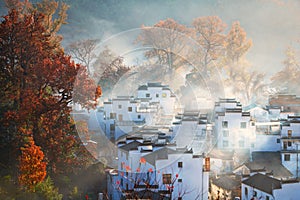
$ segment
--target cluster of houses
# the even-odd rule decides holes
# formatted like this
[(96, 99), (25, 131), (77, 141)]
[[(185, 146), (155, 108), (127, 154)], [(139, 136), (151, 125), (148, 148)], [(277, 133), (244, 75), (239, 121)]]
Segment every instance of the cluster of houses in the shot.
[(177, 99), (168, 86), (157, 83), (149, 83), (138, 87), (137, 96), (120, 96), (103, 103), (89, 120), (90, 127), (99, 126), (105, 136), (118, 146), (117, 167), (107, 170), (107, 195), (109, 199), (229, 199), (239, 199), (243, 200), (262, 199), (268, 200), (283, 199), (297, 199), (300, 194), (300, 184), (298, 180), (300, 163), (298, 155), (300, 151), (300, 108), (300, 99), (294, 95), (277, 95), (269, 98), (269, 103), (265, 108), (255, 104), (244, 106), (234, 98), (227, 98), (219, 99), (211, 109), (199, 110), (183, 110), (177, 103)]

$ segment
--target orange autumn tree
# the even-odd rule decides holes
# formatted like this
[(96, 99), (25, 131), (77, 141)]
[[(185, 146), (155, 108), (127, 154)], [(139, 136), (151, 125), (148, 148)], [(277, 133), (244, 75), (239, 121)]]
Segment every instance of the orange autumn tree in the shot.
[[(26, 137), (32, 137), (36, 145), (41, 147), (45, 156), (45, 160), (48, 164), (47, 171), (51, 173), (62, 173), (73, 172), (80, 168), (88, 162), (86, 151), (81, 145), (81, 141), (78, 139), (74, 123), (70, 115), (72, 103), (79, 103), (83, 106), (89, 108), (94, 107), (97, 99), (101, 94), (101, 89), (95, 85), (94, 81), (90, 79), (84, 66), (76, 64), (71, 61), (70, 57), (65, 55), (63, 51), (58, 51), (61, 43), (55, 43), (57, 36), (55, 32), (49, 32), (47, 27), (45, 27), (45, 14), (36, 10), (26, 13), (22, 13), (17, 9), (12, 9), (2, 20), (0, 26), (0, 79), (1, 83), (0, 88), (0, 139), (1, 163), (6, 163), (13, 166), (17, 157), (20, 154), (19, 149), (26, 144)], [(77, 89), (75, 96), (74, 91), (75, 83)]]
[(186, 55), (187, 52), (185, 52), (187, 47), (185, 43), (185, 39), (191, 35), (191, 30), (185, 26), (170, 18), (160, 21), (152, 26), (141, 26), (142, 31), (140, 35), (137, 36), (136, 42), (148, 48), (150, 47), (153, 48), (145, 52), (145, 56), (149, 59), (155, 58), (157, 59), (156, 63), (168, 65), (168, 68), (171, 70), (175, 69), (181, 66), (185, 61), (182, 55)]
[(46, 176), (46, 163), (44, 160), (44, 154), (39, 146), (36, 146), (32, 138), (29, 138), (29, 142), (23, 147), (21, 147), (21, 153), (22, 151), (20, 158), (19, 169), (20, 173), (18, 178), (21, 185), (22, 185), (29, 188), (30, 190), (34, 190), (34, 186), (38, 183), (43, 181)]

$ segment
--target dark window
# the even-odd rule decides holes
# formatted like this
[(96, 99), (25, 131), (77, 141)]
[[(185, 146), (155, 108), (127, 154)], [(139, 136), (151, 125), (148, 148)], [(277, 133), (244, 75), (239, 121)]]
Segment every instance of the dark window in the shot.
[(178, 197), (178, 200), (182, 200), (182, 197)]
[(222, 121), (222, 128), (228, 128), (228, 121)]
[(270, 198), (267, 194), (266, 199), (266, 200), (270, 200)]
[(115, 131), (115, 125), (114, 124), (110, 124), (110, 131)]
[(137, 119), (141, 119), (141, 115), (136, 116), (139, 118)]
[(118, 108), (121, 109), (122, 107), (122, 105), (118, 105)]
[(182, 168), (183, 167), (183, 163), (182, 162), (178, 162), (178, 168)]
[(163, 184), (171, 184), (171, 174), (163, 174)]
[(288, 145), (289, 147), (292, 146), (292, 142), (290, 141), (288, 141)]
[(156, 94), (157, 99), (159, 96), (159, 94)]
[(116, 117), (116, 113), (110, 113), (110, 119), (115, 119)]
[(182, 179), (178, 179), (178, 182), (182, 183)]
[(150, 94), (148, 93), (146, 93), (146, 97), (150, 97)]
[(128, 107), (128, 112), (132, 112), (132, 107)]
[(257, 192), (255, 191), (253, 191), (253, 197), (256, 197), (257, 196)]
[(240, 124), (240, 128), (245, 129), (247, 127), (247, 123), (245, 122), (241, 122)]
[(245, 187), (245, 193), (246, 197), (248, 194), (248, 189), (249, 188)]
[(284, 154), (284, 161), (290, 161), (290, 154)]
[(280, 139), (277, 139), (277, 143), (280, 143)]

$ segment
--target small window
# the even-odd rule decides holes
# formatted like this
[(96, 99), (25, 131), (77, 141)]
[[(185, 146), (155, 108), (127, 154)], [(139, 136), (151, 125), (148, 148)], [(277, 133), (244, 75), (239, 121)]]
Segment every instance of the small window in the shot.
[(249, 188), (245, 187), (245, 195), (248, 196), (248, 189)]
[(229, 131), (227, 130), (223, 130), (223, 137), (228, 137), (229, 135)]
[(132, 112), (132, 107), (128, 107), (128, 112)]
[(277, 139), (277, 143), (280, 143), (280, 139)]
[(182, 179), (178, 179), (178, 182), (182, 183)]
[(228, 121), (222, 121), (222, 128), (228, 128)]
[(150, 97), (150, 93), (146, 93), (146, 97), (149, 98)]
[(182, 200), (182, 197), (178, 197), (178, 200)]
[(121, 109), (122, 109), (122, 105), (118, 105), (118, 108)]
[(291, 147), (292, 146), (292, 142), (290, 141), (288, 141), (288, 146)]
[(141, 115), (138, 115), (137, 118), (140, 119), (141, 119)]
[(253, 197), (256, 197), (257, 195), (257, 191), (253, 191)]
[(223, 147), (228, 147), (229, 146), (228, 141), (223, 141)]
[(116, 113), (110, 113), (110, 119), (115, 119), (116, 117)]
[(290, 161), (290, 154), (284, 154), (284, 161)]
[(182, 162), (178, 162), (178, 168), (182, 168), (183, 167), (183, 163)]
[(110, 124), (110, 131), (115, 131), (115, 124)]
[(288, 130), (288, 137), (292, 137), (292, 130)]
[(171, 184), (172, 180), (171, 182), (171, 174), (163, 174), (163, 184)]
[(270, 200), (270, 198), (267, 194), (266, 199), (266, 200)]
[(245, 122), (241, 122), (240, 124), (240, 128), (243, 129), (245, 129), (247, 127), (247, 123)]
[(160, 97), (159, 96), (159, 94), (156, 94), (156, 98)]
[(162, 93), (162, 98), (166, 98), (167, 96), (167, 94), (166, 93)]

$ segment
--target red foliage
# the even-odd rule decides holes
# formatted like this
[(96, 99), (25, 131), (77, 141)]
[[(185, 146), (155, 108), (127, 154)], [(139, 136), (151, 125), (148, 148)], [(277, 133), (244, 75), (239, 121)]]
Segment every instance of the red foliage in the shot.
[[(70, 117), (71, 107), (71, 103), (79, 103), (83, 106), (89, 108), (95, 106), (96, 100), (101, 94), (101, 88), (97, 86), (88, 76), (86, 68), (71, 61), (69, 57), (64, 55), (63, 51), (58, 51), (60, 44), (53, 42), (57, 36), (47, 32), (44, 21), (45, 16), (41, 13), (35, 12), (27, 14), (21, 14), (15, 10), (11, 10), (0, 24), (0, 77), (1, 83), (0, 90), (1, 114), (3, 115), (2, 124), (5, 125), (5, 131), (12, 136), (4, 138), (6, 143), (10, 145), (15, 151), (26, 144), (26, 138), (31, 137), (43, 149), (45, 156), (45, 160), (49, 163), (49, 168), (52, 172), (61, 173), (73, 171), (78, 166), (84, 165), (87, 158), (77, 156), (84, 154), (84, 150), (80, 149), (80, 142), (77, 138), (74, 123)], [(78, 91), (73, 91), (75, 86)]]

